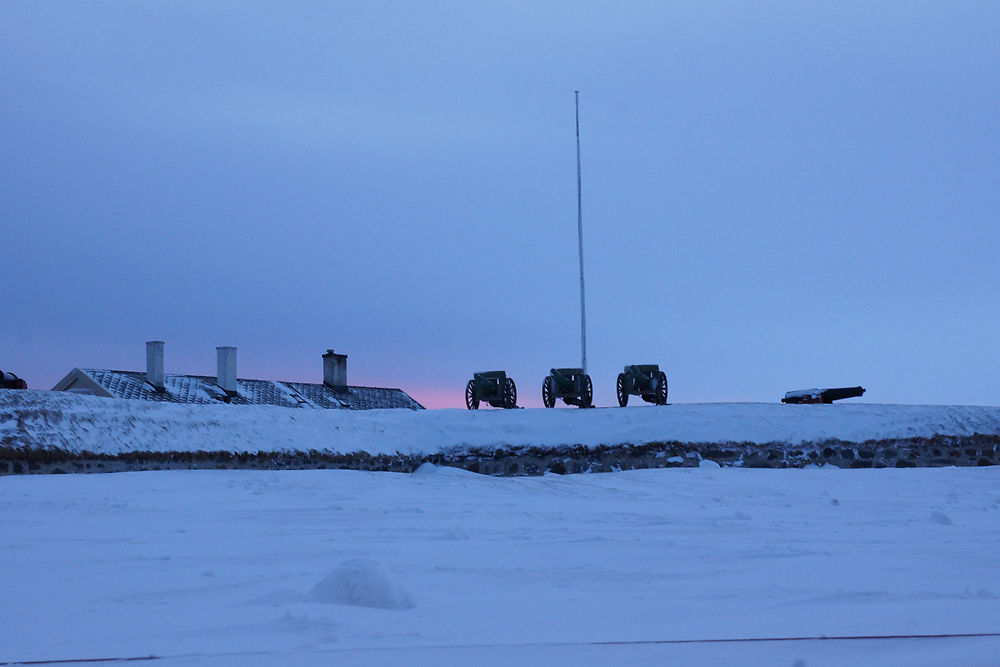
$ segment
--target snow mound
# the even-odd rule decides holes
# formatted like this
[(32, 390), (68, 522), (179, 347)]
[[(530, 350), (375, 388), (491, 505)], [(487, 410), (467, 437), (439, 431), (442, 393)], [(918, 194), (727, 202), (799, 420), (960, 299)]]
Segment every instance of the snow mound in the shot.
[(455, 541), (465, 541), (470, 539), (470, 538), (466, 531), (460, 527), (456, 526), (451, 528), (444, 533), (443, 539)]
[(416, 475), (442, 475), (464, 477), (478, 477), (477, 474), (457, 467), (444, 465), (436, 465), (429, 462), (424, 462), (412, 473)]
[(931, 522), (942, 525), (953, 525), (951, 518), (946, 514), (942, 512), (938, 511), (933, 511), (929, 517)]
[(415, 606), (408, 592), (396, 583), (379, 563), (365, 559), (354, 559), (340, 563), (336, 569), (312, 588), (309, 594), (310, 598), (317, 602), (395, 610), (411, 609)]

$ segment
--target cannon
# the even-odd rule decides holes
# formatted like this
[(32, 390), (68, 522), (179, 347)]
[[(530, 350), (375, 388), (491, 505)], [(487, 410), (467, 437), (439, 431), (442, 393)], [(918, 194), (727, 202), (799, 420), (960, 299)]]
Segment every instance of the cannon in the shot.
[(557, 399), (561, 399), (568, 405), (574, 405), (584, 408), (591, 407), (593, 399), (593, 386), (590, 376), (586, 374), (579, 368), (552, 368), (549, 375), (544, 378), (542, 385), (542, 396), (544, 407), (553, 408)]
[(788, 404), (830, 404), (837, 400), (854, 397), (861, 397), (865, 392), (865, 388), (858, 386), (854, 387), (800, 390), (787, 392), (782, 402)]
[(0, 388), (5, 389), (27, 389), (26, 381), (12, 373), (0, 370)]
[(507, 377), (506, 372), (502, 371), (475, 372), (473, 379), (468, 382), (465, 393), (465, 397), (467, 409), (472, 410), (478, 409), (481, 402), (485, 402), (495, 408), (515, 408), (517, 399), (516, 386), (512, 378)]
[(667, 405), (668, 387), (666, 374), (655, 363), (645, 365), (626, 365), (623, 372), (617, 376), (616, 391), (619, 404), (622, 408), (626, 406), (630, 395), (640, 395), (644, 401), (661, 405)]

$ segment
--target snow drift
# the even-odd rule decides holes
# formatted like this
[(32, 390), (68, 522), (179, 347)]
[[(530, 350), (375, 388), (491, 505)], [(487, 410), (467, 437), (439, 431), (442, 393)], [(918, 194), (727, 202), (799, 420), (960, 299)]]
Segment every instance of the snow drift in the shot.
[(395, 581), (380, 563), (367, 559), (359, 558), (343, 562), (332, 572), (312, 588), (309, 594), (310, 599), (317, 602), (393, 610), (413, 609), (414, 605), (408, 592)]

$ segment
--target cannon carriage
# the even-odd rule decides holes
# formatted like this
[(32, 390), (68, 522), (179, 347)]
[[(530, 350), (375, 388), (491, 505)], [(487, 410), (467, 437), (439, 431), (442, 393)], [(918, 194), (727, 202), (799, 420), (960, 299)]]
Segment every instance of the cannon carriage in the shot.
[(506, 371), (475, 372), (473, 379), (468, 382), (465, 393), (465, 397), (467, 409), (472, 410), (478, 409), (481, 402), (485, 402), (493, 407), (510, 409), (516, 407), (517, 392), (514, 380), (506, 375)]
[(660, 370), (658, 365), (650, 364), (648, 365), (628, 365), (624, 367), (624, 372), (618, 375), (616, 387), (618, 402), (621, 407), (626, 407), (630, 395), (640, 395), (644, 401), (660, 405), (667, 405), (668, 387), (666, 373)]
[(548, 408), (554, 407), (556, 400), (561, 399), (568, 405), (574, 405), (584, 408), (591, 407), (593, 400), (593, 386), (590, 376), (586, 374), (579, 368), (552, 368), (548, 376), (543, 380), (542, 389), (543, 404)]

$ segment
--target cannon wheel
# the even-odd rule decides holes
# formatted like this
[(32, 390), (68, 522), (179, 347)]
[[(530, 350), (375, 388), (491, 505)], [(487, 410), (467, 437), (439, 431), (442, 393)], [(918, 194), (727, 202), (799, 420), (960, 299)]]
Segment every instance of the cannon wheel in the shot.
[(516, 390), (516, 386), (512, 378), (507, 378), (504, 389), (504, 408), (515, 408), (517, 395)]
[(620, 407), (626, 407), (628, 402), (629, 393), (625, 391), (624, 382), (625, 384), (625, 377), (624, 372), (618, 375), (616, 386), (617, 397)]
[(552, 381), (551, 376), (546, 376), (542, 384), (542, 395), (543, 403), (546, 408), (554, 408), (556, 398), (553, 395)]
[(591, 407), (593, 399), (593, 388), (592, 381), (589, 375), (583, 375), (583, 385), (580, 400), (580, 407), (586, 408)]
[(668, 389), (667, 378), (665, 372), (661, 371), (659, 374), (659, 381), (656, 396), (656, 404), (661, 405), (667, 405)]
[(480, 402), (475, 393), (475, 384), (474, 380), (470, 380), (466, 386), (465, 395), (466, 405), (468, 410), (478, 410)]

